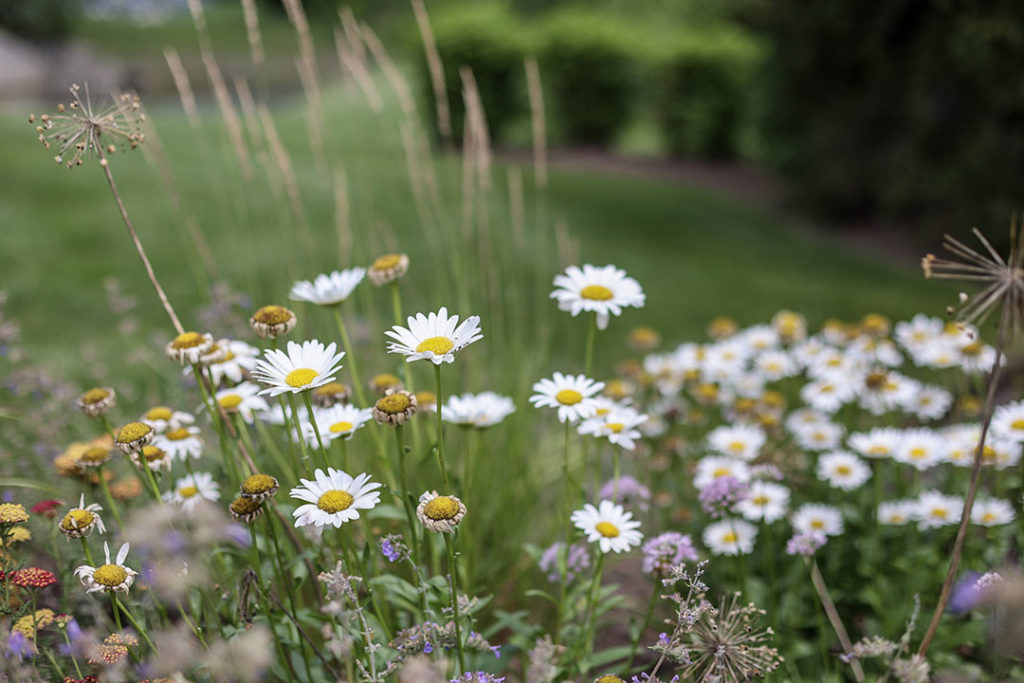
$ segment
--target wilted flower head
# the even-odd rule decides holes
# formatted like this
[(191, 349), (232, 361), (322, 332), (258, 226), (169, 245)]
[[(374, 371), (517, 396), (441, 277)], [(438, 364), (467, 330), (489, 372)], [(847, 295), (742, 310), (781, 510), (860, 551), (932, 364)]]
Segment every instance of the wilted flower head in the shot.
[[(67, 105), (59, 104), (57, 114), (45, 114), (38, 118), (36, 130), (39, 135), (39, 141), (49, 150), (53, 144), (57, 146), (57, 154), (54, 158), (55, 162), (65, 164), (69, 168), (82, 165), (85, 158), (94, 156), (101, 159), (101, 164), (106, 164), (106, 156), (127, 145), (133, 149), (143, 142), (145, 136), (140, 127), (145, 120), (138, 95), (124, 93), (104, 109), (94, 110), (86, 86), (83, 100), (78, 84), (70, 86), (72, 101)], [(35, 114), (29, 117), (29, 123), (37, 123)]]

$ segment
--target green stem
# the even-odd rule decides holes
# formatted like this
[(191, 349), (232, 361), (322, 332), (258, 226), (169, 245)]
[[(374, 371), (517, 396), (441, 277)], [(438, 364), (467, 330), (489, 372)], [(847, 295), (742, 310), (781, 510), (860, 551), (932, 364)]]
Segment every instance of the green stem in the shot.
[(627, 676), (630, 672), (639, 647), (639, 643), (650, 624), (659, 595), (658, 584), (655, 584), (651, 591), (651, 595), (642, 625), (636, 635), (632, 640), (629, 658), (624, 672)]
[(302, 393), (308, 416), (313, 428), (319, 447), (325, 469), (329, 467), (327, 450), (324, 445), (314, 412), (309, 390)]
[(365, 407), (368, 405), (365, 397), (364, 389), (357, 370), (355, 358), (349, 336), (340, 309), (340, 304), (333, 307), (334, 316), (340, 333), (347, 359), (347, 365), (351, 374), (355, 393), (361, 407)]
[(452, 492), (449, 480), (448, 472), (444, 454), (444, 443), (442, 419), (442, 410), (443, 398), (441, 376), (441, 365), (434, 364), (436, 384), (436, 405), (437, 443), (437, 457), (443, 480), (445, 494)]
[(65, 642), (67, 646), (77, 675), (79, 679), (84, 678), (76, 656), (74, 652), (74, 648), (67, 633), (67, 629), (62, 627), (61, 630)]
[(585, 351), (585, 376), (590, 377), (592, 366), (597, 326), (597, 317), (595, 313), (590, 319), (590, 324), (588, 328)]
[[(402, 309), (399, 286), (397, 280), (393, 280), (390, 285), (393, 311), (394, 315), (394, 324), (399, 327), (403, 326), (403, 320)], [(413, 392), (413, 388), (411, 370), (408, 363), (403, 363), (403, 370), (406, 390)]]
[(461, 633), (456, 589), (457, 577), (456, 558), (454, 550), (454, 543), (448, 534), (443, 534), (448, 554), (449, 584), (452, 612), (455, 629), (457, 651), (460, 674), (466, 671)]
[(584, 640), (584, 648), (585, 654), (584, 661), (589, 663), (589, 659), (593, 649), (593, 642), (596, 636), (596, 618), (594, 614), (594, 609), (596, 602), (597, 593), (599, 589), (602, 576), (604, 559), (605, 553), (599, 552), (596, 565), (589, 593), (586, 618), (584, 622), (585, 633)]
[(83, 547), (87, 562), (91, 566), (96, 566), (91, 554), (91, 552), (87, 543), (86, 538), (83, 536), (78, 538), (79, 539)]
[[(301, 425), (295, 403), (294, 396), (290, 391), (286, 393), (288, 403), (291, 410), (292, 420), (296, 433), (295, 438), (298, 442), (302, 460), (306, 470), (307, 476), (312, 476), (312, 465), (304, 436), (301, 432)], [(289, 426), (289, 434), (291, 434), (291, 426)]]
[(122, 624), (118, 607), (119, 603), (113, 591), (108, 591), (110, 598), (114, 618), (118, 632), (124, 631), (123, 630)]
[(147, 633), (134, 618), (126, 606), (122, 603), (120, 601), (112, 591), (111, 595), (115, 605), (121, 609), (132, 625), (155, 654), (159, 654), (159, 652), (150, 639)]
[(395, 429), (399, 462), (400, 488), (399, 493), (407, 518), (414, 558), (418, 561), (423, 560), (420, 556), (415, 512), (409, 499), (409, 492), (407, 479), (406, 456), (406, 448), (404, 442), (403, 425), (398, 425)]
[(562, 560), (559, 567), (560, 575), (559, 597), (556, 612), (556, 620), (554, 634), (554, 640), (556, 644), (560, 642), (565, 600), (567, 592), (569, 551), (573, 525), (571, 520), (572, 510), (571, 498), (572, 486), (569, 475), (570, 470), (569, 459), (570, 453), (571, 425), (568, 419), (565, 423), (565, 441), (563, 467), (563, 478), (566, 489), (563, 496), (565, 509), (563, 516), (565, 522), (564, 545), (562, 552)]

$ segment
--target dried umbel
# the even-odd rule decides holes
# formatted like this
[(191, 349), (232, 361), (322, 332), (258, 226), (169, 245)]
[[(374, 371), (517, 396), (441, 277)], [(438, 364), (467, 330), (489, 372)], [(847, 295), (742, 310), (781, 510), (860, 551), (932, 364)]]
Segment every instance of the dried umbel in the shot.
[(85, 159), (91, 157), (99, 158), (101, 164), (106, 165), (108, 155), (126, 147), (133, 149), (144, 141), (145, 136), (141, 128), (146, 119), (138, 96), (132, 93), (124, 93), (103, 109), (94, 109), (86, 85), (84, 99), (78, 84), (70, 86), (71, 100), (68, 104), (58, 104), (57, 114), (44, 114), (37, 118), (34, 114), (29, 116), (29, 124), (35, 124), (40, 141), (48, 150), (56, 145), (57, 153), (54, 159), (57, 164), (64, 164), (69, 168), (82, 165)]

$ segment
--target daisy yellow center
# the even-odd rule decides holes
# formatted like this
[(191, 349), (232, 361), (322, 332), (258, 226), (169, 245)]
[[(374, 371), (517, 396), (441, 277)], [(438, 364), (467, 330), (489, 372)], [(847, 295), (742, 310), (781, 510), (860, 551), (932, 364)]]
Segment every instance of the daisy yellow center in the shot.
[(197, 332), (186, 332), (176, 336), (171, 345), (175, 349), (182, 349), (193, 348), (199, 346), (203, 343), (204, 339), (203, 335)]
[(905, 522), (907, 518), (901, 514), (896, 513), (890, 516), (890, 522), (900, 524)]
[(728, 444), (728, 450), (735, 452), (739, 452), (743, 451), (745, 446), (744, 442), (740, 441), (734, 441)]
[(184, 440), (191, 436), (191, 432), (187, 428), (182, 427), (169, 431), (165, 434), (165, 438), (172, 441)]
[(318, 372), (312, 369), (306, 368), (299, 368), (290, 372), (285, 378), (285, 383), (292, 387), (297, 388), (305, 387), (312, 383), (315, 378), (319, 376)]
[(923, 458), (927, 456), (927, 450), (923, 448), (919, 447), (915, 447), (909, 451), (909, 455), (914, 459), (919, 459)]
[(376, 259), (372, 265), (371, 268), (375, 270), (386, 270), (398, 266), (401, 261), (401, 255), (397, 254), (385, 254)]
[(454, 519), (457, 515), (459, 511), (459, 505), (457, 501), (450, 497), (446, 496), (439, 496), (429, 501), (424, 508), (424, 514), (429, 518), (436, 521)]
[(606, 301), (613, 298), (613, 292), (608, 288), (601, 285), (587, 285), (580, 292), (581, 297), (585, 299), (601, 301)]
[(991, 461), (997, 459), (997, 454), (995, 450), (989, 446), (986, 445), (983, 449), (982, 453), (983, 459), (987, 461)]
[(396, 393), (382, 398), (377, 402), (376, 407), (383, 412), (389, 414), (398, 414), (404, 412), (411, 406), (411, 402), (408, 396), (400, 393)]
[(265, 474), (254, 474), (244, 480), (241, 486), (241, 492), (250, 494), (261, 493), (273, 489), (276, 484), (275, 480), (272, 476)]
[(723, 476), (727, 476), (731, 474), (731, 470), (727, 468), (721, 467), (723, 468), (718, 468), (714, 470), (712, 474), (714, 478), (718, 478)]
[(328, 490), (320, 496), (317, 502), (317, 508), (331, 514), (337, 513), (345, 510), (351, 506), (354, 501), (353, 497), (349, 492), (341, 490)]
[(225, 355), (222, 361), (220, 362), (227, 362), (235, 359), (235, 355), (232, 351), (228, 350)]
[(258, 322), (270, 325), (276, 325), (288, 322), (294, 316), (289, 310), (281, 306), (273, 305), (261, 307), (252, 317)]
[(226, 410), (232, 410), (238, 408), (242, 401), (243, 400), (241, 396), (237, 394), (228, 394), (218, 400), (220, 406)]
[(429, 391), (419, 391), (415, 393), (418, 405), (424, 406), (436, 403), (436, 393)]
[(330, 433), (343, 433), (348, 432), (352, 430), (354, 425), (350, 422), (344, 421), (340, 421), (331, 425), (329, 429)]
[(936, 507), (931, 510), (931, 516), (941, 519), (945, 519), (948, 515), (948, 511), (945, 509)]
[(836, 467), (836, 473), (842, 475), (850, 475), (852, 472), (852, 468), (847, 465), (840, 465)]
[(734, 543), (738, 540), (736, 534), (732, 532), (728, 532), (723, 535), (721, 539), (723, 543), (730, 543), (728, 544)]
[(171, 419), (173, 412), (170, 407), (159, 406), (150, 409), (146, 412), (145, 417), (146, 419), (155, 421), (160, 420), (166, 421)]
[(262, 503), (249, 498), (241, 497), (234, 500), (229, 507), (236, 515), (248, 515), (253, 513), (259, 509)]
[(382, 387), (389, 387), (396, 386), (402, 382), (395, 376), (391, 374), (383, 373), (374, 376), (372, 382), (374, 385)]
[(979, 355), (983, 348), (983, 344), (979, 341), (978, 342), (974, 342), (963, 347), (961, 350), (964, 355), (974, 356)]
[(86, 392), (82, 397), (82, 401), (87, 404), (92, 404), (101, 402), (109, 396), (109, 392), (107, 390), (100, 388), (93, 388)]
[(73, 509), (65, 515), (61, 523), (61, 527), (67, 530), (71, 530), (83, 528), (92, 524), (95, 519), (95, 515), (91, 511), (83, 509)]
[(606, 415), (611, 411), (607, 408), (598, 408), (596, 412), (597, 417), (598, 416), (604, 416)]
[(623, 679), (615, 675), (607, 674), (609, 675), (604, 675), (597, 679), (596, 679), (595, 683), (624, 683)]
[(571, 389), (561, 389), (555, 396), (556, 400), (561, 404), (569, 406), (580, 403), (583, 399), (582, 394), (578, 391)]
[(144, 437), (149, 434), (152, 430), (148, 425), (140, 422), (132, 422), (122, 427), (117, 436), (117, 441), (121, 443), (129, 443)]
[(449, 338), (441, 336), (436, 336), (423, 340), (416, 348), (417, 353), (431, 352), (437, 355), (442, 355), (452, 350), (454, 344)]
[(995, 514), (990, 512), (986, 512), (982, 517), (982, 521), (986, 523), (990, 523), (995, 522), (997, 518)]
[(595, 529), (605, 538), (615, 538), (619, 536), (620, 532), (614, 524), (603, 520), (595, 525)]
[(1010, 425), (1012, 429), (1017, 430), (1024, 430), (1024, 419), (1018, 419), (1013, 421)]
[(346, 389), (345, 385), (339, 382), (331, 382), (320, 387), (315, 390), (315, 394), (319, 396), (326, 396), (336, 394), (345, 393)]
[(127, 571), (123, 567), (113, 564), (105, 564), (95, 569), (93, 576), (93, 580), (97, 583), (108, 588), (112, 588), (121, 585), (128, 577)]
[(819, 391), (823, 394), (835, 392), (835, 387), (830, 384), (825, 384), (820, 387)]
[(613, 433), (617, 434), (622, 432), (624, 428), (624, 424), (620, 423), (610, 423), (606, 425), (607, 429)]
[(758, 495), (753, 498), (752, 501), (755, 505), (762, 506), (767, 504), (771, 501), (767, 496), (763, 495)]
[(185, 499), (189, 499), (193, 497), (198, 494), (198, 488), (193, 485), (191, 486), (187, 486), (179, 489), (179, 495)]
[(887, 455), (889, 452), (889, 448), (885, 446), (881, 445), (875, 445), (870, 448), (868, 452), (872, 455)]
[(109, 458), (110, 453), (109, 449), (101, 447), (94, 447), (89, 449), (81, 456), (81, 460), (88, 463), (101, 463), (105, 461)]
[(826, 526), (822, 520), (817, 519), (810, 522), (810, 526), (812, 529), (819, 530), (823, 529)]
[(166, 452), (155, 446), (150, 445), (144, 447), (142, 451), (143, 456), (149, 463), (163, 458)]

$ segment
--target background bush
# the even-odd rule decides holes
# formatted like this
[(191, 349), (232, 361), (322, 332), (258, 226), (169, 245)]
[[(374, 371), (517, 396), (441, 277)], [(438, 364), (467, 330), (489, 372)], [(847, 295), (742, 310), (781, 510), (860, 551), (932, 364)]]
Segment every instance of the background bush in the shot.
[(559, 134), (566, 142), (605, 145), (612, 141), (628, 122), (631, 113), (635, 80), (635, 47), (623, 23), (611, 14), (579, 9), (558, 12), (549, 17), (543, 28), (540, 49), (540, 61), (547, 99)]
[(773, 163), (787, 174), (793, 187), (808, 205), (833, 218), (860, 219), (879, 215), (901, 219), (916, 219), (936, 230), (976, 225), (1005, 226), (1011, 209), (1020, 207), (1020, 189), (1024, 184), (1024, 75), (1018, 67), (1024, 57), (1024, 4), (1010, 0), (923, 3), (892, 0), (876, 3), (868, 13), (854, 0), (829, 0), (810, 4), (793, 0), (758, 0), (749, 4), (747, 16), (771, 45), (766, 65), (768, 104), (764, 135), (774, 141)]
[(747, 118), (745, 110), (751, 100), (749, 96), (751, 82), (762, 54), (751, 37), (737, 30), (723, 27), (707, 31), (682, 33), (667, 43), (654, 60), (654, 98), (657, 117), (668, 150), (671, 154), (704, 157), (735, 157), (739, 149), (741, 123)]
[[(445, 81), (455, 139), (461, 141), (465, 113), (459, 69), (465, 65), (472, 70), (480, 95), (492, 139), (501, 140), (511, 122), (526, 111), (527, 101), (523, 60), (526, 52), (526, 41), (523, 30), (515, 16), (503, 4), (483, 3), (469, 6), (445, 8), (432, 14), (431, 19), (439, 54), (444, 66)], [(423, 101), (429, 105), (428, 120), (433, 121), (435, 100), (425, 60), (420, 49), (421, 81), (425, 90)]]

